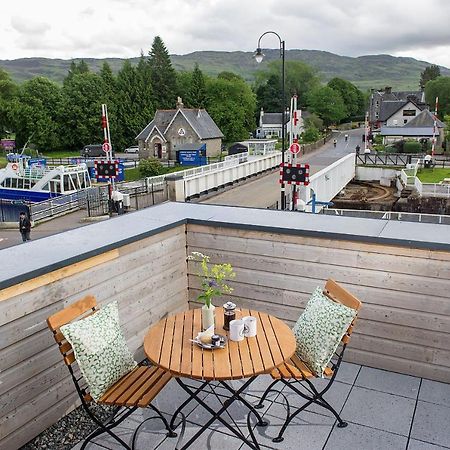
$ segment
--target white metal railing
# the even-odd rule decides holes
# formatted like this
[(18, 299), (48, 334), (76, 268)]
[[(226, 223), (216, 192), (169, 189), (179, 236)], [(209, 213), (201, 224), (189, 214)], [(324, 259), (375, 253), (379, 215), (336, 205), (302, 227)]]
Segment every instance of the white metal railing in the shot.
[(217, 166), (216, 170), (210, 170), (206, 172), (184, 178), (184, 198), (188, 199), (222, 186), (229, 185), (236, 181), (279, 166), (281, 159), (281, 152), (278, 152), (268, 155), (239, 164), (237, 159), (227, 162), (232, 164), (227, 165)]
[(235, 160), (233, 159), (238, 159), (239, 163), (248, 162), (249, 152), (243, 152), (241, 153), (236, 154), (232, 155), (229, 155), (224, 158), (224, 161)]
[(31, 216), (33, 221), (38, 221), (58, 215), (65, 212), (72, 211), (79, 208), (79, 198), (83, 191), (70, 194), (58, 196), (48, 200), (37, 203), (31, 205), (30, 210)]
[(334, 215), (350, 217), (369, 218), (385, 220), (389, 220), (426, 223), (443, 224), (450, 225), (450, 216), (446, 215), (402, 212), (384, 211), (355, 210), (349, 209), (342, 209), (328, 208), (322, 210), (322, 214), (329, 215)]
[(450, 197), (450, 184), (433, 184), (423, 183), (417, 178), (418, 183), (420, 183), (420, 190), (418, 189), (421, 196), (430, 197)]

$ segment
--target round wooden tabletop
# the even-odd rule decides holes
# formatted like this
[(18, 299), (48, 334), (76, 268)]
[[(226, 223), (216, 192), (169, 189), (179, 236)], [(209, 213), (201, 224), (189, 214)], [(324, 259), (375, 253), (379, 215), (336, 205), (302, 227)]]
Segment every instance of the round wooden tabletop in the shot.
[[(154, 364), (177, 376), (208, 380), (225, 380), (251, 377), (260, 374), (267, 373), (284, 362), (294, 354), (296, 346), (295, 338), (290, 328), (280, 320), (268, 314), (252, 310), (243, 309), (237, 314), (237, 318), (249, 315), (257, 317), (257, 336), (238, 342), (228, 340), (227, 344), (224, 349), (206, 350), (191, 342), (201, 329), (201, 309), (197, 308), (168, 317), (151, 327), (144, 340), (144, 350), (149, 360)], [(216, 334), (229, 335), (223, 328), (223, 308), (216, 308)]]

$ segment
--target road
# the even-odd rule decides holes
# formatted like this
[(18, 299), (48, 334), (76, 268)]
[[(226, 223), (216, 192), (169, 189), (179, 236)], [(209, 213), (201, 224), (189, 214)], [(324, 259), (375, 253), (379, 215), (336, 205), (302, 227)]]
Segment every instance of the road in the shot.
[[(280, 201), (280, 197), (279, 170), (267, 175), (237, 186), (217, 195), (199, 201), (202, 203), (221, 205), (266, 208)], [(356, 145), (362, 146), (361, 138), (362, 132), (360, 129), (344, 132), (335, 132), (333, 138), (323, 146), (312, 153), (297, 159), (297, 163), (308, 163), (312, 174), (326, 167), (346, 155), (355, 151)], [(333, 141), (335, 137), (337, 140), (337, 144), (334, 148)], [(349, 136), (347, 141), (345, 141), (345, 133)]]

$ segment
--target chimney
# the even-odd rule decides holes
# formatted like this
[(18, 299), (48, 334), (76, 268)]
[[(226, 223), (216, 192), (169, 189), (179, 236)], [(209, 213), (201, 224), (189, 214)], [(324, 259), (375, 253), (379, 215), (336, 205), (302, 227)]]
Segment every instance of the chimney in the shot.
[(200, 118), (202, 115), (202, 111), (200, 108), (197, 113), (197, 118)]
[(177, 98), (176, 108), (179, 109), (180, 109), (184, 108), (184, 103), (183, 105), (182, 98), (180, 97)]
[(392, 91), (392, 87), (388, 86), (386, 86), (385, 89), (385, 94), (390, 94)]

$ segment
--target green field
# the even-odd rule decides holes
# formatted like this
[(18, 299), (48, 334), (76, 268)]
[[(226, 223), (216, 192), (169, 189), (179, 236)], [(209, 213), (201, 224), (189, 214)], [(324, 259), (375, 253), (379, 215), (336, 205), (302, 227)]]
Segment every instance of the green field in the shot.
[(438, 183), (445, 178), (450, 178), (450, 168), (435, 168), (433, 169), (422, 169), (418, 171), (417, 176), (422, 183)]
[[(135, 168), (125, 169), (125, 181), (134, 181), (145, 178), (140, 174), (138, 167)], [(175, 172), (190, 169), (194, 167), (188, 166), (175, 166), (177, 167), (171, 167), (166, 169), (168, 170), (164, 173), (171, 173)]]

